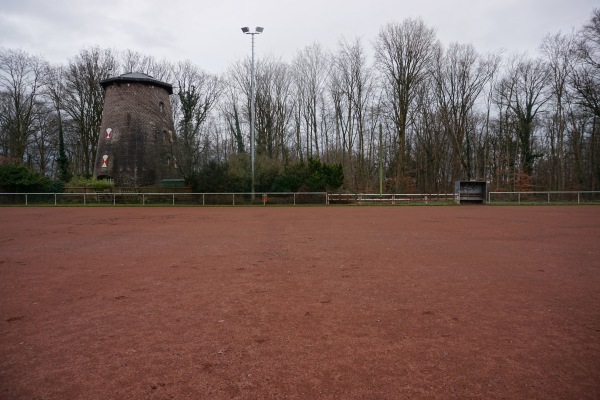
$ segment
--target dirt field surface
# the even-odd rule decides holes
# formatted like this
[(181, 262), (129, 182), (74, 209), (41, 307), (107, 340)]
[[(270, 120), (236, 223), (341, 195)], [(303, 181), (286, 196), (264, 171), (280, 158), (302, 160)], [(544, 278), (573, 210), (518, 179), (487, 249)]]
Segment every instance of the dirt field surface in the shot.
[(422, 207), (86, 208), (0, 208), (0, 399), (561, 399), (600, 399), (600, 206), (531, 207), (464, 206)]

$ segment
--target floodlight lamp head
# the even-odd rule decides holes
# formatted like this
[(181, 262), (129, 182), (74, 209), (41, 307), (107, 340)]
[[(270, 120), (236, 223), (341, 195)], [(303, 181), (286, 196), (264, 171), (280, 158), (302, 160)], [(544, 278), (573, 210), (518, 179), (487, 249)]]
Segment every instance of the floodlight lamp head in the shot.
[(265, 28), (257, 26), (255, 29), (256, 32), (258, 33), (262, 33), (264, 29)]
[(249, 28), (247, 27), (242, 27), (241, 29), (243, 33), (247, 33), (249, 32)]

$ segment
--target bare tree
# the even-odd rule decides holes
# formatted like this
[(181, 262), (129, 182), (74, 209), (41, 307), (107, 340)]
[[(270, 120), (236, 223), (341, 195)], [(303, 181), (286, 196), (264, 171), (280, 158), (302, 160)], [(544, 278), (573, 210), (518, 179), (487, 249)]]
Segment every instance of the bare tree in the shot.
[(433, 76), (435, 81), (436, 95), (440, 114), (447, 137), (451, 142), (453, 153), (453, 167), (452, 180), (473, 179), (473, 167), (474, 143), (472, 143), (472, 135), (474, 107), (479, 96), (498, 68), (499, 57), (491, 55), (487, 57), (480, 56), (472, 45), (463, 45), (453, 42), (442, 56), (441, 52), (436, 58)]
[(419, 85), (427, 78), (429, 69), (438, 45), (434, 30), (428, 27), (419, 19), (407, 19), (400, 23), (390, 23), (382, 27), (375, 43), (375, 52), (376, 64), (384, 77), (390, 111), (390, 117), (393, 123), (397, 145), (396, 164), (396, 177), (400, 186), (404, 186), (402, 182), (406, 173), (406, 147), (407, 131), (409, 123), (409, 110), (414, 101)]
[(240, 109), (240, 101), (238, 97), (238, 93), (232, 85), (226, 85), (224, 93), (225, 93), (220, 104), (220, 110), (226, 125), (227, 131), (231, 136), (236, 146), (237, 153), (245, 153), (245, 148), (244, 137), (242, 131), (242, 121)]
[(291, 76), (288, 65), (282, 61), (269, 58), (263, 58), (257, 63), (255, 104), (256, 108), (256, 154), (263, 154), (272, 159), (286, 160), (288, 156), (287, 148), (288, 138), (287, 128), (292, 114), (290, 104), (292, 97)]
[(364, 190), (367, 183), (367, 178), (371, 171), (371, 166), (365, 155), (374, 153), (369, 151), (372, 147), (371, 135), (367, 134), (367, 129), (374, 134), (378, 124), (367, 124), (367, 118), (372, 115), (370, 106), (374, 96), (374, 85), (372, 71), (366, 66), (366, 55), (359, 39), (355, 39), (352, 43), (345, 40), (340, 41), (338, 51), (334, 56), (331, 72), (331, 90), (334, 103), (336, 118), (336, 130), (342, 134), (345, 174), (347, 178), (352, 179), (351, 186), (358, 190)]
[[(589, 138), (585, 147), (589, 149), (590, 175), (590, 186), (592, 190), (600, 186), (600, 154), (600, 30), (600, 8), (595, 8), (590, 19), (579, 32), (575, 54), (576, 59), (571, 78), (571, 84), (575, 91), (578, 103), (590, 112), (594, 116), (589, 131)], [(583, 181), (580, 174), (579, 180)], [(581, 154), (576, 157), (581, 158)]]
[(0, 50), (0, 150), (6, 155), (16, 160), (23, 161), (26, 151), (36, 132), (35, 122), (41, 101), (41, 92), (44, 80), (46, 62), (39, 58), (27, 54), (19, 50)]
[(65, 70), (61, 65), (54, 67), (48, 67), (44, 94), (48, 101), (54, 112), (54, 120), (53, 127), (56, 132), (56, 137), (58, 149), (58, 155), (56, 159), (58, 166), (58, 178), (67, 183), (71, 178), (70, 163), (66, 150), (65, 141), (65, 128), (66, 122), (63, 115), (63, 100), (65, 93)]
[(577, 57), (577, 64), (573, 71), (571, 82), (577, 93), (581, 104), (593, 112), (596, 117), (600, 117), (600, 8), (593, 11), (590, 21), (586, 24), (580, 32), (575, 53)]
[(301, 161), (303, 157), (301, 136), (306, 137), (306, 153), (308, 157), (320, 157), (323, 153), (327, 154), (329, 142), (328, 137), (329, 126), (327, 122), (325, 96), (329, 71), (331, 63), (328, 55), (317, 42), (298, 52), (292, 64), (294, 84), (297, 98), (296, 124), (298, 128), (296, 132), (296, 141), (300, 148), (299, 154)]
[[(289, 65), (279, 60), (268, 56), (256, 63), (255, 122), (255, 146), (256, 154), (270, 159), (287, 160), (289, 153), (290, 134), (288, 130), (290, 121), (294, 110), (291, 73)], [(228, 123), (240, 149), (240, 139), (239, 132), (243, 131), (248, 132), (250, 124), (251, 94), (251, 59), (235, 62), (228, 72), (228, 82), (230, 86), (227, 105)], [(250, 143), (249, 133), (245, 137), (244, 143)]]
[(349, 57), (344, 57), (344, 42), (340, 42), (340, 53), (335, 57), (333, 66), (331, 70), (329, 86), (330, 96), (332, 100), (335, 119), (335, 127), (337, 147), (341, 149), (341, 163), (344, 169), (344, 174), (347, 184), (351, 187), (356, 187), (357, 183), (355, 174), (354, 149), (356, 137), (355, 119), (354, 102), (354, 92), (356, 88), (355, 76), (352, 72), (352, 61)]
[(548, 93), (549, 73), (547, 64), (542, 59), (530, 59), (523, 55), (518, 55), (513, 58), (506, 75), (501, 81), (498, 87), (498, 94), (515, 117), (517, 122), (516, 130), (520, 149), (522, 173), (531, 178), (533, 171), (533, 162), (542, 155), (532, 149), (533, 133), (537, 114), (552, 96)]
[(53, 175), (52, 167), (54, 163), (56, 148), (56, 138), (54, 126), (55, 119), (54, 118), (53, 110), (40, 102), (35, 118), (33, 127), (34, 131), (26, 153), (27, 162), (30, 167), (43, 175)]
[(450, 189), (447, 184), (450, 180), (451, 168), (445, 168), (451, 152), (449, 142), (446, 138), (446, 130), (437, 105), (434, 82), (430, 84), (424, 84), (419, 87), (419, 91), (416, 97), (416, 104), (414, 117), (415, 121), (415, 145), (416, 175), (419, 189), (424, 193), (436, 193), (445, 192)]
[(176, 95), (172, 100), (175, 126), (177, 127), (178, 144), (173, 148), (174, 155), (177, 161), (178, 168), (187, 180), (191, 179), (197, 172), (202, 164), (209, 159), (210, 141), (208, 137), (209, 133), (204, 129), (210, 113), (216, 105), (223, 89), (223, 85), (220, 78), (200, 69), (186, 60), (177, 64), (174, 68), (173, 74), (177, 83), (176, 88)]
[(76, 165), (76, 172), (86, 176), (91, 176), (97, 148), (103, 107), (104, 94), (99, 82), (108, 77), (112, 71), (116, 69), (116, 58), (111, 50), (105, 50), (95, 47), (82, 50), (77, 56), (70, 60), (66, 70), (65, 79), (66, 79), (63, 105), (65, 110), (74, 123), (78, 133), (79, 151), (81, 155), (81, 165)]
[(564, 157), (565, 153), (564, 143), (565, 133), (567, 128), (566, 111), (568, 99), (568, 83), (570, 78), (573, 62), (573, 54), (575, 47), (575, 41), (573, 35), (564, 35), (559, 33), (554, 35), (547, 35), (542, 42), (541, 49), (547, 60), (550, 74), (550, 88), (552, 95), (552, 104), (554, 109), (550, 118), (548, 130), (551, 162), (550, 180), (550, 187), (555, 190), (565, 190), (565, 185)]
[(223, 105), (231, 133), (238, 144), (238, 152), (246, 144), (250, 142), (250, 135), (241, 133), (249, 131), (250, 112), (251, 80), (250, 82), (251, 72), (251, 61), (247, 59), (243, 61), (239, 60), (232, 65), (227, 72), (226, 79), (228, 91), (226, 103)]
[[(157, 61), (154, 57), (130, 50), (127, 50), (121, 54), (122, 64), (122, 68), (125, 73), (134, 72), (138, 72), (143, 73), (161, 81), (171, 83), (173, 76), (174, 68), (167, 60)], [(112, 73), (116, 75), (115, 71)]]

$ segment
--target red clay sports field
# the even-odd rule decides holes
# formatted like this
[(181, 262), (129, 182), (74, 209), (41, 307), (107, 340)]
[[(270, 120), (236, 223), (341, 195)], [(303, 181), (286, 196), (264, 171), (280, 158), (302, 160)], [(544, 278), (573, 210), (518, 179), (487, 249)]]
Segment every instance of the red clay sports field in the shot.
[(537, 399), (600, 399), (600, 208), (596, 206), (543, 206), (349, 207), (200, 207), (0, 208), (0, 399)]

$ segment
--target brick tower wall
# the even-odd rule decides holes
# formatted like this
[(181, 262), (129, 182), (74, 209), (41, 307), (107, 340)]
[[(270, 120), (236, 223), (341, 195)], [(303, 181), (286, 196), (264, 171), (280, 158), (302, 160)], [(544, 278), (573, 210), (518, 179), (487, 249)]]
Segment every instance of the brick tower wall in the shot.
[(106, 87), (100, 135), (95, 163), (94, 176), (101, 178), (111, 177), (117, 186), (126, 187), (138, 187), (156, 184), (163, 179), (173, 179), (182, 178), (172, 154), (175, 138), (169, 94), (164, 88), (146, 82), (117, 82)]

